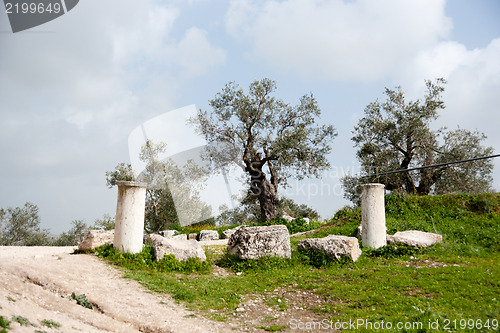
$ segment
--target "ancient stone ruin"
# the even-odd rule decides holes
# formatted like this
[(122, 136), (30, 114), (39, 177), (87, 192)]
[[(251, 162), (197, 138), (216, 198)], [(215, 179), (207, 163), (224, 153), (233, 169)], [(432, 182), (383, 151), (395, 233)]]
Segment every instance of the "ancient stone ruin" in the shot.
[(352, 258), (352, 261), (356, 261), (360, 256), (362, 252), (359, 246), (358, 239), (354, 237), (331, 235), (321, 238), (311, 238), (302, 240), (298, 245), (298, 249), (302, 251), (313, 251), (324, 252), (329, 257), (333, 259), (338, 260), (344, 257)]
[(145, 235), (145, 243), (151, 245), (153, 248), (155, 255), (157, 261), (161, 260), (166, 255), (173, 254), (178, 261), (186, 260), (192, 257), (197, 257), (202, 261), (206, 261), (206, 256), (204, 251), (200, 243), (195, 240), (186, 240), (171, 238), (166, 238), (160, 235), (156, 234)]
[(114, 230), (106, 231), (108, 230), (89, 230), (86, 234), (83, 239), (80, 243), (78, 248), (82, 251), (90, 251), (100, 246), (106, 245), (113, 244), (114, 234)]
[(198, 241), (202, 241), (217, 240), (219, 239), (219, 235), (217, 230), (201, 230), (198, 236)]
[(229, 240), (227, 250), (229, 254), (236, 255), (241, 259), (257, 259), (264, 256), (275, 256), (285, 258), (291, 258), (291, 253), (290, 238), (288, 230), (285, 225), (275, 225), (271, 226), (266, 226), (244, 227), (236, 230)]
[(397, 232), (393, 235), (387, 235), (387, 242), (391, 244), (395, 244), (400, 243), (410, 246), (417, 247), (427, 247), (433, 245), (437, 243), (442, 243), (442, 235), (434, 233), (425, 232), (414, 230), (409, 230), (407, 231)]

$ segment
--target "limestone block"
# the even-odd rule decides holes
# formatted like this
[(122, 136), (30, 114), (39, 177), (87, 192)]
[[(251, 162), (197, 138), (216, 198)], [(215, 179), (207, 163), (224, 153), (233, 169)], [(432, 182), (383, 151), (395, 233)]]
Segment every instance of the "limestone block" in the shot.
[(217, 230), (201, 230), (198, 236), (198, 241), (204, 241), (215, 240), (219, 239), (219, 235)]
[(298, 249), (302, 251), (314, 250), (319, 251), (323, 251), (330, 257), (337, 260), (344, 256), (350, 257), (354, 262), (358, 259), (362, 252), (360, 249), (358, 239), (354, 237), (331, 235), (321, 238), (311, 238), (303, 240), (298, 244)]
[(285, 225), (274, 225), (272, 226), (265, 226), (245, 227), (241, 228), (234, 233), (229, 240), (227, 249), (229, 254), (236, 255), (241, 259), (256, 259), (263, 256), (274, 256), (286, 258), (291, 258), (291, 253), (290, 238), (288, 230)]
[(188, 236), (185, 234), (178, 234), (180, 235), (176, 235), (172, 237), (173, 239), (184, 240), (188, 240)]
[(228, 229), (222, 232), (222, 239), (230, 239), (230, 238), (235, 232), (245, 226), (240, 226), (230, 229)]
[(166, 238), (173, 238), (174, 236), (177, 232), (176, 230), (161, 230), (163, 231), (158, 231), (157, 233), (162, 236)]
[(161, 260), (166, 255), (173, 254), (178, 261), (186, 260), (192, 257), (198, 257), (202, 261), (206, 261), (206, 256), (204, 251), (201, 245), (195, 240), (187, 240), (171, 238), (169, 239), (157, 234), (150, 234), (145, 237), (145, 243), (150, 245), (153, 247), (155, 255), (157, 261)]
[(393, 235), (387, 235), (387, 242), (393, 244), (397, 243), (401, 243), (405, 244), (409, 246), (418, 247), (427, 247), (437, 243), (442, 243), (442, 236), (438, 234), (434, 233), (425, 232), (414, 230), (409, 230), (407, 231), (397, 232)]
[(113, 244), (114, 236), (114, 230), (89, 230), (79, 245), (79, 250), (84, 251), (89, 251), (94, 249), (100, 246), (109, 244)]
[(191, 240), (196, 240), (197, 238), (197, 234), (195, 233), (191, 233), (188, 235), (188, 239)]

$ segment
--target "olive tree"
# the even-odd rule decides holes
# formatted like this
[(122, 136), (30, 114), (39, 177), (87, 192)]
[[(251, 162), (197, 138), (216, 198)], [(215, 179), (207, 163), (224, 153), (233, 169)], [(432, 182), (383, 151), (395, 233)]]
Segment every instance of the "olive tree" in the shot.
[(199, 168), (189, 161), (183, 169), (171, 160), (160, 160), (160, 156), (166, 152), (167, 144), (163, 142), (156, 143), (148, 139), (141, 148), (139, 159), (146, 163), (145, 169), (136, 177), (130, 164), (120, 163), (116, 166), (114, 171), (106, 171), (106, 181), (109, 188), (113, 187), (120, 180), (143, 182), (147, 184), (146, 195), (145, 220), (145, 232), (153, 232), (165, 229), (179, 223), (180, 219), (190, 221), (199, 221), (210, 216), (211, 210), (199, 199), (200, 181), (194, 181), (202, 179), (205, 171)]
[[(354, 128), (352, 139), (357, 149), (357, 157), (361, 163), (362, 175), (366, 176), (396, 170), (403, 170), (483, 156), (491, 154), (494, 149), (481, 145), (485, 137), (481, 132), (462, 129), (449, 131), (445, 128), (433, 130), (430, 123), (438, 118), (439, 112), (446, 107), (442, 98), (445, 83), (445, 79), (438, 79), (433, 82), (428, 80), (426, 84), (427, 91), (423, 100), (407, 101), (401, 86), (394, 90), (386, 89), (387, 100), (381, 104), (378, 100), (369, 104), (364, 111), (364, 116)], [(483, 160), (470, 163), (463, 163), (390, 174), (375, 178), (344, 177), (342, 181), (348, 199), (355, 201), (359, 196), (359, 184), (363, 182), (376, 181), (386, 185), (386, 189), (421, 195), (433, 193), (468, 192), (483, 192), (491, 190), (490, 185), (493, 165), (491, 160)]]
[(316, 122), (320, 115), (320, 109), (316, 100), (311, 93), (301, 97), (298, 105), (293, 106), (273, 96), (276, 86), (275, 81), (265, 78), (251, 83), (247, 94), (234, 82), (227, 83), (224, 89), (210, 101), (211, 111), (200, 110), (196, 122), (200, 133), (204, 135), (208, 142), (206, 156), (218, 167), (223, 168), (229, 166), (233, 162), (240, 166), (247, 176), (251, 193), (259, 199), (261, 221), (267, 221), (279, 215), (278, 189), (280, 185), (286, 186), (288, 177), (303, 178), (309, 176), (319, 176), (320, 171), (330, 167), (326, 156), (331, 151), (330, 142), (336, 135), (334, 127), (330, 125), (318, 125)]
[(52, 239), (48, 230), (40, 229), (40, 224), (39, 209), (36, 205), (29, 202), (26, 202), (23, 207), (10, 207), (6, 209), (0, 209), (0, 245), (23, 246), (39, 246), (51, 244)]

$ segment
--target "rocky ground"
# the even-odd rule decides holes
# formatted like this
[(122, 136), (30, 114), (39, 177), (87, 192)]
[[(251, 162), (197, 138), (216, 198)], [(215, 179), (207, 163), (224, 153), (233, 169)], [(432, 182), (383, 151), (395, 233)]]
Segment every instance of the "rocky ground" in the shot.
[[(270, 295), (246, 295), (235, 313), (228, 316), (226, 322), (219, 322), (210, 320), (197, 313), (193, 313), (173, 301), (170, 296), (152, 293), (133, 280), (123, 278), (123, 272), (113, 267), (91, 254), (73, 255), (74, 247), (0, 247), (0, 315), (11, 322), (9, 332), (151, 332), (263, 332), (267, 329), (279, 327), (281, 332), (324, 332), (324, 328), (320, 329), (297, 329), (300, 323), (322, 321), (322, 316), (310, 310), (315, 306), (319, 306), (325, 301), (313, 292), (296, 290), (291, 286), (270, 291)], [(93, 311), (77, 304), (72, 297), (72, 292), (77, 296), (84, 294), (89, 303), (93, 304)], [(221, 268), (215, 268), (213, 274), (217, 276), (226, 276), (233, 273)], [(26, 321), (24, 325), (19, 324), (14, 319), (17, 315)], [(204, 245), (220, 245), (221, 241), (215, 241)], [(278, 303), (269, 305), (269, 299), (275, 299)], [(286, 307), (281, 307), (281, 300)]]
[[(153, 332), (234, 332), (230, 324), (211, 321), (193, 313), (174, 303), (168, 295), (160, 295), (151, 293), (134, 281), (122, 278), (123, 273), (108, 265), (92, 255), (72, 255), (73, 247), (0, 247), (0, 315), (9, 320), (16, 316), (20, 316), (29, 322), (23, 326), (12, 320), (9, 332)], [(84, 294), (86, 298), (93, 306), (93, 311), (80, 305), (71, 297), (72, 293), (78, 296)]]

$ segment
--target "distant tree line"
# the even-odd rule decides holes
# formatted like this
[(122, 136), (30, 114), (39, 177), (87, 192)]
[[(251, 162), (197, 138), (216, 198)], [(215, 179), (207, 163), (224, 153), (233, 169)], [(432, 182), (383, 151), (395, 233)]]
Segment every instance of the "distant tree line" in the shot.
[(83, 220), (75, 220), (71, 222), (71, 228), (67, 231), (55, 236), (51, 234), (49, 230), (40, 228), (40, 223), (39, 208), (33, 203), (27, 202), (21, 207), (0, 208), (0, 246), (75, 246), (79, 244), (89, 229), (105, 229), (109, 230), (114, 228), (114, 219), (106, 215), (101, 219), (96, 219), (93, 226), (89, 227)]

